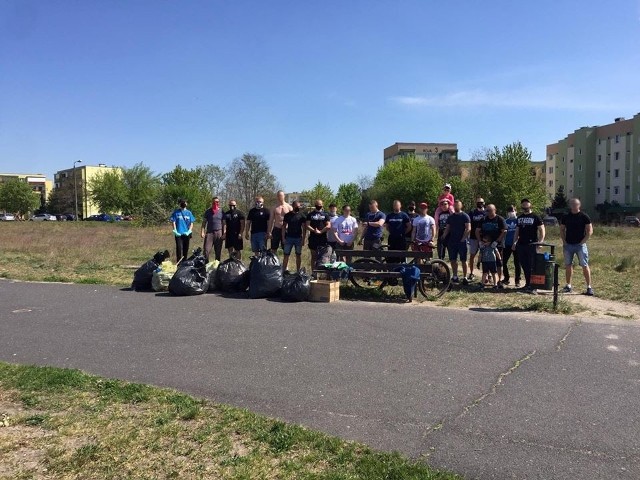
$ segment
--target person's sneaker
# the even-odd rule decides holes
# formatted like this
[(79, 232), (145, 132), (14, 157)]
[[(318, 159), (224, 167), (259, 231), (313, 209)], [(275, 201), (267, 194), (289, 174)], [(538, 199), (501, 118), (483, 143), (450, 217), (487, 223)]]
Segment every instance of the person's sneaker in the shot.
[(593, 288), (589, 287), (589, 289), (588, 287), (585, 293), (585, 295), (590, 296), (594, 296), (594, 293)]
[(471, 281), (475, 279), (475, 275), (472, 273), (470, 274), (469, 274), (467, 278), (468, 278), (469, 281)]
[(514, 286), (516, 287), (514, 288), (519, 288), (520, 286), (520, 280), (516, 280)]
[(452, 278), (452, 282), (455, 283), (459, 283), (459, 279), (458, 276), (455, 276)]
[(563, 288), (562, 293), (570, 293), (572, 292), (572, 288), (569, 286), (567, 285)]
[(510, 283), (510, 279), (511, 278), (507, 277), (502, 280), (503, 285), (508, 285)]
[(465, 285), (465, 286), (469, 284), (469, 280), (468, 282), (467, 278), (463, 278), (461, 283), (463, 284), (461, 285)]
[(498, 282), (496, 286), (499, 289), (504, 289), (504, 284), (502, 282)]
[(493, 285), (492, 288), (494, 290), (498, 290), (499, 286), (496, 284), (497, 285)]

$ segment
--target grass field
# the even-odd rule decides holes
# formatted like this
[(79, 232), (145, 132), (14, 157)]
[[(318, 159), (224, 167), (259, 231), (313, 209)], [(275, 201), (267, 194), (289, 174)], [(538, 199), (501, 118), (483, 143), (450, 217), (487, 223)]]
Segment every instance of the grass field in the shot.
[[(82, 283), (100, 283), (126, 286), (130, 284), (133, 272), (131, 266), (137, 266), (147, 260), (158, 250), (168, 249), (174, 252), (174, 243), (169, 227), (140, 228), (124, 223), (113, 224), (97, 222), (1, 222), (0, 227), (0, 277), (25, 280), (52, 281), (64, 281)], [(590, 258), (596, 295), (602, 298), (640, 305), (640, 256), (636, 253), (640, 244), (640, 229), (625, 227), (610, 227), (596, 226), (593, 238), (589, 241)], [(504, 293), (482, 293), (469, 289), (451, 291), (437, 302), (442, 305), (463, 306), (477, 305), (526, 310), (548, 310), (549, 301), (542, 298), (532, 298), (510, 292)], [(380, 295), (353, 291), (345, 287), (343, 297), (358, 299), (378, 299)], [(547, 241), (560, 246), (558, 227), (547, 228)], [(401, 297), (401, 289), (386, 289), (382, 297), (387, 299)], [(573, 282), (577, 291), (583, 290), (583, 280), (579, 267)], [(576, 305), (563, 302), (561, 310), (568, 314), (576, 309)], [(562, 248), (557, 248), (557, 261), (562, 265)], [(302, 264), (309, 266), (308, 252), (306, 248)], [(564, 285), (564, 268), (560, 269), (560, 284)], [(195, 237), (191, 246), (201, 246), (201, 240)], [(248, 262), (249, 252), (245, 250), (243, 259)]]
[(91, 376), (76, 370), (13, 365), (0, 362), (0, 479), (120, 479), (125, 478), (206, 479), (217, 478), (245, 480), (270, 479), (346, 480), (351, 479), (429, 479), (450, 480), (461, 478), (450, 473), (434, 471), (424, 464), (411, 461), (397, 454), (376, 452), (365, 446), (254, 414), (244, 410), (210, 403), (175, 391)]

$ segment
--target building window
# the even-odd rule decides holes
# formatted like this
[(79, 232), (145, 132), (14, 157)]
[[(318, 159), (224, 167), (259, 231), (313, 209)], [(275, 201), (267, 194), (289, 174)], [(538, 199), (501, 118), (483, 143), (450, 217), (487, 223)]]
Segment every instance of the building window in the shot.
[(582, 183), (580, 179), (578, 182), (578, 187), (582, 187)]
[(598, 141), (598, 145), (602, 144), (601, 143), (601, 139), (599, 137)]
[(551, 187), (553, 187), (553, 180), (549, 180), (548, 182), (548, 186)]
[(625, 188), (626, 190), (630, 190), (630, 186), (628, 185), (626, 185)]
[(616, 135), (615, 138), (615, 143), (619, 143), (619, 135)]
[(578, 151), (579, 156), (582, 152), (580, 147), (578, 150)]
[(602, 156), (600, 153), (598, 156), (598, 161), (601, 161), (602, 160)]
[(548, 169), (548, 173), (551, 174), (553, 173), (554, 169), (554, 167), (549, 167)]
[(601, 192), (601, 190), (598, 186), (597, 190), (597, 194), (600, 194)]
[(618, 195), (619, 193), (619, 188), (620, 187), (616, 186), (614, 188), (614, 195)]
[(570, 174), (569, 178), (573, 178), (573, 174)]
[(640, 193), (637, 193), (636, 197), (639, 202), (640, 200)]
[(615, 178), (619, 178), (619, 169), (615, 169), (614, 172), (614, 176)]
[(601, 171), (597, 171), (597, 178), (601, 178)]
[(615, 152), (615, 160), (619, 160), (619, 152)]
[(563, 164), (565, 162), (565, 158), (563, 155), (562, 160)]
[(573, 159), (574, 158), (570, 159), (570, 163), (573, 163)]
[(578, 165), (578, 171), (582, 171), (582, 165), (580, 165), (582, 164)]

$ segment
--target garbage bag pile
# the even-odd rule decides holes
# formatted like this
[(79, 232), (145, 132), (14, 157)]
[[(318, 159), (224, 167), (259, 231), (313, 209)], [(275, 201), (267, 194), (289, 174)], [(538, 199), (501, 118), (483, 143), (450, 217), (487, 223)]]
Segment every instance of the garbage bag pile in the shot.
[(187, 296), (205, 294), (209, 288), (209, 275), (206, 267), (207, 263), (206, 259), (203, 255), (194, 254), (191, 258), (179, 264), (177, 270), (171, 279), (168, 288), (169, 292), (173, 295), (180, 296)]
[(281, 294), (282, 301), (297, 302), (307, 301), (309, 298), (311, 289), (310, 276), (306, 274), (304, 269), (296, 273), (285, 275), (282, 281)]
[(215, 284), (218, 289), (224, 292), (242, 292), (247, 290), (249, 286), (249, 271), (243, 263), (239, 259), (231, 258), (224, 261), (219, 265), (216, 273)]
[(260, 253), (252, 257), (249, 270), (250, 274), (249, 295), (252, 299), (274, 297), (278, 295), (282, 286), (283, 276), (282, 267), (278, 258), (271, 250)]
[(212, 262), (207, 263), (206, 268), (207, 273), (209, 277), (209, 282), (208, 291), (210, 292), (216, 290), (216, 284), (217, 270), (221, 261), (215, 260)]
[(139, 267), (134, 274), (134, 276), (131, 287), (134, 291), (148, 291), (152, 290), (152, 281), (154, 272), (163, 261), (170, 257), (169, 250), (159, 251), (148, 261)]

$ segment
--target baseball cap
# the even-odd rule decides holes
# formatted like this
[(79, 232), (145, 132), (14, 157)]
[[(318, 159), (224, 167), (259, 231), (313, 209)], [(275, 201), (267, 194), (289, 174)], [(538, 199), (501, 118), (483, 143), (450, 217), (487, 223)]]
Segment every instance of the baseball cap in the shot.
[(419, 207), (425, 209), (423, 208), (428, 208), (428, 204), (425, 202), (421, 202), (419, 206)]

